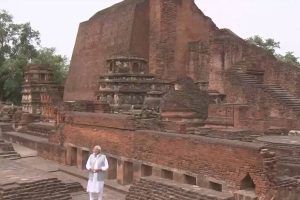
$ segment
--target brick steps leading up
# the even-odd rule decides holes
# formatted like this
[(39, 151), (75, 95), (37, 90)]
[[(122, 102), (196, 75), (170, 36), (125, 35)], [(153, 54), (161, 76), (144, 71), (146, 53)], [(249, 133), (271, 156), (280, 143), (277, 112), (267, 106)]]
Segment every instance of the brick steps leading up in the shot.
[(247, 86), (251, 85), (251, 86), (262, 89), (263, 91), (267, 93), (275, 99), (281, 104), (285, 105), (285, 106), (293, 111), (297, 114), (300, 115), (300, 99), (292, 95), (286, 90), (277, 85), (273, 84), (264, 84), (260, 81), (253, 75), (249, 74), (245, 71), (241, 65), (237, 65), (227, 72), (227, 77), (229, 77), (233, 84), (241, 84)]
[(13, 160), (20, 159), (21, 158), (20, 154), (19, 154), (15, 152), (11, 153), (1, 152), (0, 155), (0, 159), (6, 159)]
[(15, 161), (0, 159), (0, 199), (3, 200), (72, 200), (71, 193), (73, 191), (83, 191), (83, 187), (79, 187), (78, 183), (65, 183), (57, 178), (50, 175), (41, 170), (36, 169)]
[(0, 159), (5, 159), (14, 160), (19, 159), (21, 158), (20, 154), (16, 153), (11, 143), (9, 143), (5, 142), (2, 138), (0, 141)]

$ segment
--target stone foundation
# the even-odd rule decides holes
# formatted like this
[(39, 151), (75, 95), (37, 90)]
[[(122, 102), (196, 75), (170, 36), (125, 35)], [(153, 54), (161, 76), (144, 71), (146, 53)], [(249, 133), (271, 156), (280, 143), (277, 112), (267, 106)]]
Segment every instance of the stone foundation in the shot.
[(193, 186), (184, 184), (179, 184), (175, 182), (153, 177), (143, 178), (129, 189), (129, 193), (126, 197), (126, 200), (138, 200), (136, 199), (145, 200), (171, 200), (175, 199), (186, 200), (196, 200), (194, 199), (203, 200), (208, 200), (212, 199), (217, 200), (234, 200), (233, 195), (229, 193), (219, 192), (212, 190)]
[(0, 184), (0, 200), (39, 200), (44, 199), (67, 200), (71, 200), (70, 191), (73, 187), (64, 183), (57, 179), (46, 174), (42, 171), (37, 170), (13, 161), (4, 160), (0, 159), (0, 177), (1, 175)]

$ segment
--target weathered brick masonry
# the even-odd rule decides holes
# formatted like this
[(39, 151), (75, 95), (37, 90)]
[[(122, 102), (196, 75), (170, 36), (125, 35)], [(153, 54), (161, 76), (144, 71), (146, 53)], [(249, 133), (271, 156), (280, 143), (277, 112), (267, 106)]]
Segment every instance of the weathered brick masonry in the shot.
[(175, 80), (178, 75), (186, 72), (186, 63), (188, 62), (187, 45), (188, 41), (198, 41), (200, 40), (209, 41), (209, 36), (216, 27), (210, 18), (206, 17), (197, 7), (192, 0), (134, 0), (126, 0), (112, 7), (99, 12), (87, 21), (80, 24), (71, 62), (71, 66), (66, 85), (64, 100), (94, 100), (94, 91), (96, 91), (98, 77), (105, 72), (106, 59), (113, 55), (133, 55), (141, 57), (149, 61), (149, 71), (161, 78), (170, 79)]
[(264, 169), (264, 165), (263, 158), (260, 154), (261, 145), (250, 143), (245, 143), (238, 141), (223, 140), (194, 136), (182, 135), (167, 133), (147, 131), (134, 131), (106, 128), (94, 126), (91, 123), (90, 126), (73, 124), (67, 124), (64, 128), (66, 143), (70, 143), (82, 147), (90, 147), (96, 144), (100, 144), (106, 152), (116, 155), (135, 159), (157, 164), (164, 166), (181, 170), (185, 170), (203, 176), (208, 176), (220, 180), (226, 180), (227, 184), (235, 189), (239, 189), (240, 181), (249, 173), (253, 179), (256, 185), (256, 189), (258, 194), (264, 193), (268, 191), (270, 187), (267, 173)]
[[(126, 0), (97, 13), (87, 21), (80, 24), (64, 93), (64, 100), (67, 106), (58, 111), (55, 131), (37, 135), (38, 139), (28, 136), (29, 132), (22, 133), (8, 132), (4, 133), (5, 138), (37, 149), (42, 156), (84, 169), (91, 147), (100, 144), (107, 156), (111, 166), (108, 172), (108, 178), (124, 185), (135, 183), (132, 190), (133, 199), (142, 191), (151, 190), (162, 182), (176, 196), (178, 191), (169, 185), (169, 180), (200, 186), (200, 191), (212, 192), (205, 189), (215, 190), (225, 194), (230, 191), (235, 199), (274, 199), (277, 195), (279, 199), (286, 194), (297, 195), (296, 190), (299, 184), (299, 153), (294, 149), (287, 148), (292, 141), (298, 149), (297, 140), (283, 138), (277, 134), (287, 134), (290, 129), (300, 129), (300, 72), (298, 68), (278, 61), (271, 53), (247, 42), (228, 29), (219, 29), (212, 20), (200, 11), (193, 0)], [(269, 143), (274, 144), (273, 137), (284, 140), (282, 146), (265, 146), (267, 140), (260, 140), (262, 135), (270, 134)], [(138, 180), (147, 176), (154, 176), (168, 179), (163, 181), (153, 178)], [(283, 154), (279, 149), (290, 150)]]
[(207, 189), (194, 187), (189, 185), (180, 184), (173, 182), (167, 181), (163, 179), (155, 178), (143, 178), (142, 180), (132, 186), (129, 193), (126, 198), (126, 200), (134, 200), (138, 199), (143, 200), (169, 200), (173, 199), (196, 200), (194, 199), (201, 200), (207, 200), (211, 199), (220, 200), (233, 200), (233, 195), (229, 193), (225, 194), (215, 191)]

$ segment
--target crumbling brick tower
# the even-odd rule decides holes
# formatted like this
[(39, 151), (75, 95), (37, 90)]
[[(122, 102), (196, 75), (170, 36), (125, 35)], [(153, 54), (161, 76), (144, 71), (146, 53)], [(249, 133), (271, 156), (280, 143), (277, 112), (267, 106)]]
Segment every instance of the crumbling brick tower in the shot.
[(23, 87), (22, 94), (22, 108), (23, 112), (24, 112), (36, 115), (40, 115), (42, 112), (42, 107), (41, 94), (46, 93), (48, 88), (53, 86), (52, 77), (53, 79), (53, 74), (49, 66), (47, 65), (39, 65), (31, 64), (26, 67)]
[(100, 75), (105, 74), (106, 59), (114, 55), (124, 55), (137, 56), (149, 61), (149, 72), (158, 76), (158, 78), (175, 80), (178, 75), (182, 75), (187, 73), (186, 64), (188, 61), (188, 42), (193, 41), (209, 41), (209, 37), (217, 28), (214, 23), (199, 10), (192, 0), (126, 0), (113, 6), (113, 9), (106, 9), (97, 13), (87, 21), (80, 24), (71, 63), (70, 71), (67, 79), (64, 100), (90, 100), (94, 99), (94, 92), (98, 89), (97, 81)]

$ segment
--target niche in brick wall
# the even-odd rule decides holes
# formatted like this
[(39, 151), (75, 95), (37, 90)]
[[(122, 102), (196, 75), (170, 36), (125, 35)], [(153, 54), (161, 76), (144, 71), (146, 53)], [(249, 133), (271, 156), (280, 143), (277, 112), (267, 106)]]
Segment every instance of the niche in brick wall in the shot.
[(82, 168), (85, 169), (86, 169), (86, 164), (88, 160), (90, 152), (88, 151), (83, 150), (82, 153)]
[(166, 179), (173, 180), (173, 172), (168, 170), (162, 169), (161, 173), (161, 177)]
[(73, 166), (76, 166), (77, 164), (77, 147), (71, 147), (71, 163), (69, 163)]
[(133, 163), (131, 162), (124, 161), (124, 185), (129, 184), (131, 184), (133, 181)]
[(109, 168), (107, 174), (107, 178), (111, 180), (116, 179), (117, 179), (117, 159), (112, 157), (107, 157), (109, 165)]
[(192, 176), (186, 175), (184, 175), (184, 181), (186, 184), (195, 185), (196, 185), (196, 178)]
[(255, 184), (253, 180), (249, 174), (250, 173), (248, 173), (245, 178), (241, 181), (240, 188), (242, 190), (255, 190)]
[(210, 181), (209, 184), (209, 188), (216, 191), (222, 192), (222, 184), (221, 184), (214, 182)]
[(147, 165), (142, 164), (141, 167), (141, 173), (142, 177), (145, 177), (153, 175), (152, 174), (152, 167)]

